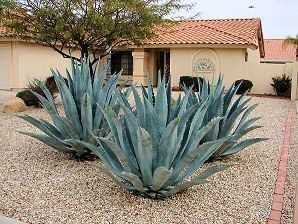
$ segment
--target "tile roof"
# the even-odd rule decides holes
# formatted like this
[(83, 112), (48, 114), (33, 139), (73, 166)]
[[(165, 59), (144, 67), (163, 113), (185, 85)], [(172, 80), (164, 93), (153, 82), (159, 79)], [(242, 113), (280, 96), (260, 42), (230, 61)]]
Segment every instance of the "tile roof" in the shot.
[(261, 29), (261, 20), (254, 18), (252, 19), (231, 19), (197, 20), (188, 20), (180, 21), (175, 24), (171, 26), (159, 29), (156, 31), (157, 37), (147, 42), (146, 44), (191, 44), (233, 44), (238, 45), (251, 44), (257, 46), (258, 39), (256, 37), (258, 30)]
[(293, 45), (291, 45), (287, 46), (283, 45), (284, 39), (265, 39), (264, 42), (265, 54), (265, 58), (262, 59), (262, 61), (277, 62), (279, 61), (280, 62), (295, 61), (296, 59), (296, 47)]

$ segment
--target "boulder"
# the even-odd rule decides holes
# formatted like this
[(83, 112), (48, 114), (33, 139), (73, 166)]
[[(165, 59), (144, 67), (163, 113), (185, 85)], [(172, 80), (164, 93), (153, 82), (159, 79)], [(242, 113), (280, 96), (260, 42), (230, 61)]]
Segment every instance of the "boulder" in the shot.
[(6, 113), (14, 113), (21, 112), (26, 110), (26, 106), (23, 100), (19, 98), (15, 97), (15, 98), (8, 100), (5, 102), (4, 103), (3, 108), (3, 112)]

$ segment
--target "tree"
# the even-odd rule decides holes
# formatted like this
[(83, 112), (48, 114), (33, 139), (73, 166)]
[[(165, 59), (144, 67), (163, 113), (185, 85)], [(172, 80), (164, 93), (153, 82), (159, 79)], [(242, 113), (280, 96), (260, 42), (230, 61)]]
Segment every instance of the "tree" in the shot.
[(284, 41), (284, 45), (286, 46), (290, 45), (294, 45), (296, 48), (296, 61), (298, 61), (298, 35), (297, 33), (296, 37), (292, 37), (290, 36), (286, 37), (286, 39)]
[(101, 58), (110, 53), (112, 49), (130, 44), (140, 45), (145, 40), (154, 37), (153, 28), (162, 24), (165, 18), (177, 10), (184, 8), (190, 8), (191, 5), (181, 4), (181, 0), (0, 0), (0, 20), (7, 29), (6, 35), (36, 41), (34, 42), (51, 47), (65, 58), (72, 58), (80, 62), (80, 57), (74, 57), (72, 51), (81, 51), (81, 57), (88, 55), (90, 56), (90, 68)]

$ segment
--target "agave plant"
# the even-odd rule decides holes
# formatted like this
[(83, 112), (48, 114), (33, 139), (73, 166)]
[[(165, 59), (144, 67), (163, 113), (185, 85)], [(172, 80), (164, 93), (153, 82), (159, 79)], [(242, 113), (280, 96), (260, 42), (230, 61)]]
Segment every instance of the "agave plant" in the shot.
[(208, 124), (203, 125), (204, 118), (209, 105), (207, 101), (193, 105), (192, 107), (187, 109), (187, 104), (190, 91), (183, 97), (179, 99), (175, 105), (171, 104), (171, 89), (170, 84), (166, 84), (165, 79), (159, 80), (156, 97), (153, 97), (151, 86), (147, 89), (143, 88), (143, 98), (138, 94), (136, 88), (132, 85), (132, 90), (134, 94), (135, 106), (134, 110), (125, 98), (119, 96), (119, 102), (124, 113), (120, 119), (110, 106), (100, 107), (108, 122), (111, 132), (109, 136), (105, 137), (94, 136), (99, 145), (97, 146), (82, 142), (77, 142), (90, 148), (102, 161), (104, 166), (98, 166), (119, 185), (131, 191), (137, 192), (144, 196), (154, 198), (163, 198), (184, 190), (192, 186), (205, 183), (208, 177), (217, 172), (227, 168), (227, 165), (219, 165), (211, 167), (202, 172), (196, 177), (190, 178), (215, 151), (232, 137), (228, 137), (200, 144), (199, 143), (210, 130), (219, 123), (222, 118), (220, 117), (212, 119)]
[(202, 79), (199, 83), (199, 89), (198, 93), (192, 92), (189, 98), (188, 106), (191, 107), (199, 102), (208, 101), (208, 108), (203, 123), (206, 124), (215, 117), (223, 117), (223, 119), (210, 130), (202, 140), (201, 143), (207, 141), (212, 141), (229, 136), (235, 136), (228, 141), (227, 141), (213, 153), (211, 158), (213, 159), (232, 155), (255, 143), (266, 140), (266, 138), (251, 138), (243, 139), (242, 137), (251, 131), (263, 127), (255, 124), (261, 117), (257, 117), (251, 118), (250, 115), (253, 110), (257, 107), (257, 104), (247, 105), (252, 98), (246, 97), (247, 91), (236, 99), (234, 99), (238, 89), (241, 84), (235, 85), (235, 83), (225, 92), (223, 84), (223, 78), (221, 75), (215, 85), (210, 84), (206, 79)]
[[(91, 136), (92, 133), (102, 136), (109, 134), (109, 128), (102, 112), (98, 105), (109, 105), (114, 108), (115, 114), (119, 112), (119, 107), (116, 102), (117, 98), (116, 92), (118, 79), (122, 72), (115, 74), (107, 79), (107, 73), (108, 65), (101, 71), (97, 71), (93, 80), (91, 79), (89, 67), (88, 58), (84, 58), (80, 65), (76, 62), (72, 61), (72, 72), (67, 71), (67, 83), (59, 71), (52, 71), (56, 83), (62, 100), (64, 114), (59, 112), (55, 104), (52, 96), (46, 86), (41, 82), (39, 82), (40, 87), (44, 93), (45, 97), (37, 93), (34, 93), (39, 100), (42, 106), (52, 119), (53, 123), (47, 121), (42, 119), (39, 120), (33, 117), (26, 115), (19, 117), (29, 122), (45, 134), (37, 134), (22, 132), (22, 133), (37, 139), (55, 149), (61, 151), (74, 153), (78, 156), (83, 156), (89, 153), (89, 149), (79, 144), (74, 140), (79, 140), (87, 142), (91, 144), (96, 144), (95, 140)], [(127, 96), (129, 92), (125, 91), (122, 95), (123, 97)]]

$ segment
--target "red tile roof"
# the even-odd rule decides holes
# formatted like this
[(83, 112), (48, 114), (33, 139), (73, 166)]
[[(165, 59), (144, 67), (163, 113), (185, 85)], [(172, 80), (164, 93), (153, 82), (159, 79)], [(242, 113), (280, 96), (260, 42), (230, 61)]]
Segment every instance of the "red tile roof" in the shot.
[(257, 33), (259, 29), (261, 29), (261, 19), (215, 19), (213, 20), (190, 20), (180, 21), (173, 25), (162, 29), (159, 29), (156, 33), (157, 37), (146, 43), (149, 44), (216, 44), (231, 44), (240, 45), (251, 44), (257, 46)]
[[(157, 28), (155, 31), (157, 37), (145, 42), (144, 45), (159, 45), (182, 44), (209, 44), (232, 45), (250, 45), (253, 47), (259, 47), (261, 57), (264, 57), (263, 38), (262, 33), (261, 20), (256, 18), (251, 19), (221, 19), (199, 20), (183, 20), (164, 27)], [(0, 35), (6, 30), (0, 27)]]
[(291, 61), (295, 61), (296, 59), (296, 47), (293, 45), (289, 45), (287, 46), (283, 44), (284, 40), (285, 39), (266, 39), (264, 40), (265, 54), (265, 58), (262, 59), (262, 61), (270, 61), (272, 62), (277, 61), (284, 62)]

